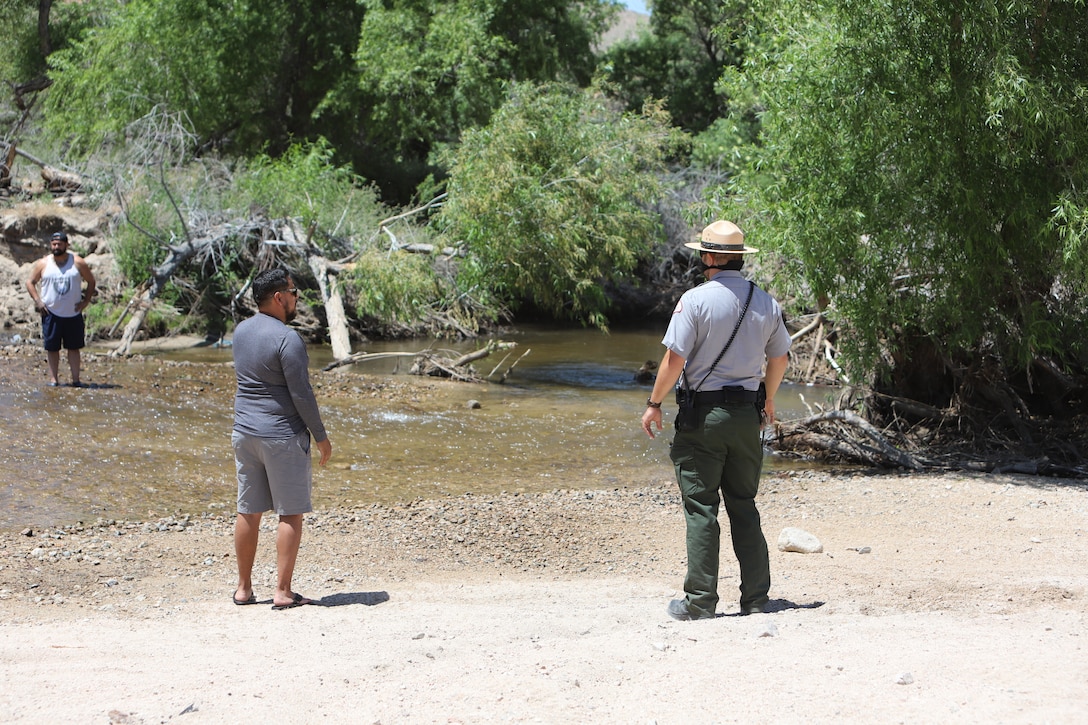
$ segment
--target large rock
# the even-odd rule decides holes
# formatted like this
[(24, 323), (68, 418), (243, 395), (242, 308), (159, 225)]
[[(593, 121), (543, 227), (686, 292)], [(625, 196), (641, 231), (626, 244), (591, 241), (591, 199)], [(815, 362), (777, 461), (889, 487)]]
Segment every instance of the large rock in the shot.
[(28, 202), (0, 210), (0, 256), (7, 256), (20, 265), (32, 261), (48, 252), (48, 240), (52, 233), (63, 230), (68, 234), (71, 246), (78, 254), (85, 255), (95, 251), (108, 226), (108, 216), (102, 213), (52, 203)]
[(823, 545), (817, 537), (803, 529), (792, 527), (787, 527), (782, 530), (778, 540), (778, 549), (784, 552), (813, 553), (819, 553), (823, 551)]

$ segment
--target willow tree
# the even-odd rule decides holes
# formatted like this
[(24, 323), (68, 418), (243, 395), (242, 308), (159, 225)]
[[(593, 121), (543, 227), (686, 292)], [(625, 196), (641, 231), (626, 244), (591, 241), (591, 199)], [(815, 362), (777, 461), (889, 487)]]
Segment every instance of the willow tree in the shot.
[(765, 0), (758, 3), (764, 52), (747, 58), (744, 71), (726, 73), (737, 95), (754, 90), (762, 120), (762, 144), (755, 162), (736, 183), (742, 210), (752, 241), (779, 250), (787, 264), (782, 280), (840, 322), (846, 361), (857, 379), (870, 379), (882, 390), (940, 406), (956, 406), (988, 424), (995, 410), (1019, 427), (1033, 413), (1072, 411), (1084, 395), (1088, 278), (1088, 44), (1085, 0), (1010, 0), (1001, 3), (934, 0)]
[(131, 124), (157, 110), (186, 115), (201, 147), (226, 146), (234, 154), (280, 153), (298, 140), (349, 137), (357, 124), (352, 114), (343, 119), (320, 107), (329, 91), (352, 71), (352, 54), (363, 9), (353, 0), (332, 0), (318, 4), (286, 0), (223, 2), (215, 0), (134, 0), (125, 3), (97, 2), (63, 4), (80, 9), (90, 26), (73, 42), (49, 57), (54, 85), (49, 95), (45, 122), (49, 132), (88, 152), (98, 151), (103, 144), (125, 142)]
[(572, 320), (605, 328), (610, 302), (605, 286), (625, 279), (652, 249), (659, 235), (657, 217), (647, 209), (661, 193), (659, 175), (679, 136), (660, 107), (649, 106), (640, 114), (623, 114), (609, 107), (600, 93), (559, 84), (516, 86), (487, 126), (467, 132), (451, 160), (447, 203), (438, 221), (452, 241), (465, 247), (467, 255), (458, 270), (458, 283), (464, 292), (486, 302), (496, 301), (512, 308), (526, 304), (558, 320)]
[(610, 80), (629, 109), (636, 110), (648, 99), (665, 99), (674, 124), (692, 133), (704, 131), (727, 113), (728, 99), (717, 85), (724, 66), (740, 65), (742, 54), (738, 38), (745, 28), (750, 12), (746, 0), (653, 0), (648, 31), (617, 43), (606, 51), (605, 60), (609, 68)]
[(570, 82), (583, 87), (591, 82), (596, 61), (594, 47), (618, 10), (610, 0), (360, 0), (367, 10), (359, 29), (356, 57), (357, 72), (355, 87), (342, 87), (329, 98), (330, 109), (347, 105), (360, 110), (360, 134), (353, 156), (359, 169), (379, 180), (386, 198), (406, 202), (424, 176), (438, 170), (432, 163), (431, 150), (458, 141), (463, 130), (486, 124), (491, 114), (504, 101), (506, 85), (511, 82)]

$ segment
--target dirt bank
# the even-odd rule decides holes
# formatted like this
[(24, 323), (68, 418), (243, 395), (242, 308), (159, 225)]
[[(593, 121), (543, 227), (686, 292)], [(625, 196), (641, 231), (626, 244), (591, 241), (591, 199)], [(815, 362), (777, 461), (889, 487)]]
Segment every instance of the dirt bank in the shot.
[[(761, 503), (774, 576), (770, 614), (735, 617), (736, 569), (728, 546), (724, 552), (720, 618), (680, 624), (665, 617), (666, 601), (678, 594), (684, 567), (681, 517), (673, 485), (528, 495), (466, 496), (403, 505), (317, 512), (309, 517), (295, 587), (325, 605), (273, 613), (267, 604), (273, 574), (270, 530), (262, 540), (257, 606), (235, 607), (229, 599), (234, 581), (229, 517), (212, 516), (15, 533), (0, 537), (0, 708), (6, 722), (232, 722), (286, 718), (308, 723), (329, 718), (358, 722), (887, 722), (1077, 722), (1088, 708), (1086, 629), (1088, 492), (1082, 483), (1012, 476), (833, 475), (792, 471), (764, 479)], [(824, 552), (806, 555), (774, 550), (780, 530), (801, 526), (821, 539)]]

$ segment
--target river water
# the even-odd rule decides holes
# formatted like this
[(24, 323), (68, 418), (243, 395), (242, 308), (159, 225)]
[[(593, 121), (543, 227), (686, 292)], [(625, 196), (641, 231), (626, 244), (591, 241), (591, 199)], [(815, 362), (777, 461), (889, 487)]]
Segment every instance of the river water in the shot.
[[(315, 470), (315, 507), (407, 502), (420, 497), (628, 486), (673, 479), (667, 452), (674, 406), (666, 404), (666, 431), (651, 441), (639, 428), (650, 383), (636, 383), (634, 374), (645, 361), (661, 359), (660, 330), (556, 330), (530, 327), (502, 336), (517, 345), (499, 371), (527, 352), (503, 384), (467, 384), (406, 374), (411, 358), (389, 358), (323, 372), (332, 355), (326, 347), (311, 348), (312, 378), (334, 448), (334, 458), (325, 470)], [(163, 351), (127, 361), (112, 361), (92, 347), (85, 354), (83, 389), (46, 387), (45, 359), (38, 349), (26, 344), (0, 354), (0, 431), (8, 444), (0, 455), (0, 531), (109, 519), (136, 520), (209, 512), (232, 513), (235, 490), (233, 457), (229, 443), (234, 386), (230, 347), (201, 347)], [(357, 344), (355, 352), (415, 352), (429, 347), (461, 353), (476, 349), (482, 342), (449, 343), (425, 341)], [(781, 419), (803, 415), (806, 401), (826, 400), (830, 390), (785, 386), (776, 400)], [(506, 355), (499, 352), (474, 364), (478, 373), (486, 376)], [(766, 467), (796, 466), (793, 462), (768, 455)]]

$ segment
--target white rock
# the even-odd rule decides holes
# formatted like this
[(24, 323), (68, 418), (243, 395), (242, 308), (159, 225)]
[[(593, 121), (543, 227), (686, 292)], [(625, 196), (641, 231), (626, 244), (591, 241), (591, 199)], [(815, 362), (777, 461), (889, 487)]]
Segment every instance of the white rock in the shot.
[(812, 534), (802, 529), (794, 527), (787, 527), (782, 530), (778, 540), (778, 550), (785, 552), (812, 553), (819, 553), (823, 551), (823, 546), (819, 539)]
[(895, 684), (904, 685), (908, 685), (914, 683), (914, 678), (910, 672), (902, 672), (898, 677)]

